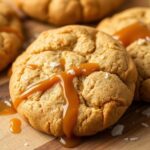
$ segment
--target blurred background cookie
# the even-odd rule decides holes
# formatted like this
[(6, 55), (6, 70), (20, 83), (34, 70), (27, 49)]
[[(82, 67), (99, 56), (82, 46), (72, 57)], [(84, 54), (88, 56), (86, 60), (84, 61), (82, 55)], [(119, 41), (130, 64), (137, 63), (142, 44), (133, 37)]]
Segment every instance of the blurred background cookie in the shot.
[(118, 7), (126, 0), (79, 0), (56, 0), (52, 1), (46, 0), (13, 0), (21, 10), (22, 10), (28, 15), (39, 20), (44, 21), (57, 25), (62, 25), (80, 23), (87, 23), (99, 20), (100, 19), (105, 16)]
[(19, 50), (23, 42), (23, 37), (21, 29), (21, 24), (17, 16), (11, 8), (7, 5), (1, 1), (0, 2), (0, 71), (1, 71), (5, 68), (15, 59), (19, 52)]
[(105, 19), (98, 25), (98, 29), (105, 32), (110, 34), (121, 41), (127, 48), (128, 53), (130, 54), (134, 61), (137, 67), (139, 75), (139, 79), (137, 84), (137, 88), (136, 99), (142, 99), (140, 100), (150, 101), (150, 50), (150, 8), (143, 7), (140, 7), (136, 8), (131, 8), (113, 16), (113, 17)]

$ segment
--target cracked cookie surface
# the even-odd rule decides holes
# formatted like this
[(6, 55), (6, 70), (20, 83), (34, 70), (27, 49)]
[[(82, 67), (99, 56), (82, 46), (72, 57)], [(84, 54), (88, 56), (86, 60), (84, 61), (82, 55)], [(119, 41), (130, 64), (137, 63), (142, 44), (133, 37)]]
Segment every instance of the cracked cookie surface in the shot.
[(1, 0), (0, 5), (0, 71), (1, 71), (5, 68), (15, 59), (19, 52), (19, 48), (20, 48), (23, 42), (22, 36), (21, 25), (21, 24), (18, 18), (13, 10), (7, 5), (3, 2)]
[(79, 23), (84, 22), (90, 22), (98, 20), (105, 16), (113, 10), (117, 8), (121, 4), (125, 1), (123, 0), (115, 0), (117, 1), (111, 0), (64, 0), (31, 0), (24, 0), (26, 1), (20, 0), (14, 0), (20, 9), (30, 16), (43, 21), (48, 21), (46, 22), (52, 23), (56, 25), (62, 25)]
[[(131, 56), (135, 63), (136, 64), (139, 75), (139, 79), (137, 85), (137, 90), (135, 99), (140, 99), (146, 101), (150, 101), (150, 93), (149, 95), (150, 89), (150, 37), (146, 37), (145, 39), (139, 39), (133, 42), (129, 45), (127, 46), (127, 50), (128, 52)], [(116, 32), (134, 23), (139, 22), (140, 22), (146, 26), (150, 31), (150, 8), (144, 8), (141, 7), (137, 8), (132, 8), (124, 11), (120, 13), (113, 16), (114, 17), (104, 19), (98, 26), (98, 29), (112, 35)]]
[[(84, 63), (95, 63), (99, 65), (100, 70), (83, 77), (75, 77), (73, 81), (74, 86), (80, 98), (80, 104), (78, 110), (77, 122), (73, 130), (74, 135), (79, 136), (84, 136), (96, 134), (97, 132), (101, 131), (114, 124), (124, 113), (131, 103), (133, 98), (137, 74), (134, 64), (121, 44), (108, 35), (102, 32), (100, 32), (92, 28), (84, 26), (67, 26), (62, 28), (54, 30), (43, 32), (27, 49), (21, 56), (19, 56), (13, 65), (12, 74), (10, 82), (10, 94), (13, 102), (15, 102), (16, 98), (20, 96), (30, 85), (51, 77), (56, 74), (67, 70), (73, 66), (78, 66)], [(63, 136), (64, 134), (62, 127), (64, 106), (66, 102), (63, 93), (60, 83), (57, 83), (45, 91), (38, 91), (25, 98), (23, 102), (18, 106), (17, 111), (24, 116), (33, 127), (43, 132), (57, 136)], [(63, 68), (59, 63), (62, 59), (66, 61)], [(35, 68), (27, 67), (32, 64)]]

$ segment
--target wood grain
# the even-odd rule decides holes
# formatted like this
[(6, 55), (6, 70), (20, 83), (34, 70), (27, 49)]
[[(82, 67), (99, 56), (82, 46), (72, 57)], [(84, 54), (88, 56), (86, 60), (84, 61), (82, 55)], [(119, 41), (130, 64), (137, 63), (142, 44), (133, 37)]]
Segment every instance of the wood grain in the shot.
[[(48, 142), (52, 140), (53, 140), (54, 137), (49, 136), (39, 132), (30, 127), (23, 119), (19, 114), (13, 114), (15, 115), (0, 116), (0, 150), (31, 150)], [(6, 100), (10, 99), (8, 88), (8, 84), (9, 80), (7, 77), (1, 77), (0, 82), (0, 100)], [(17, 134), (12, 134), (9, 130), (9, 120), (13, 118), (18, 118), (21, 120), (22, 124), (22, 129), (21, 133)], [(28, 146), (26, 146), (26, 144), (27, 142)], [(6, 82), (3, 82), (4, 81)]]
[[(118, 123), (124, 125), (125, 129), (122, 135), (117, 137), (112, 137), (111, 132), (112, 128), (108, 129), (105, 131), (94, 136), (86, 138), (83, 138), (83, 143), (79, 146), (73, 149), (76, 150), (80, 150), (78, 149), (85, 150), (89, 149), (100, 150), (135, 150), (133, 149), (140, 150), (150, 150), (150, 141), (149, 143), (150, 135), (150, 127), (146, 127), (142, 126), (142, 123), (146, 123), (150, 125), (150, 118), (146, 117), (142, 113), (145, 109), (150, 108), (150, 104), (138, 102), (133, 104), (126, 113), (120, 120)], [(32, 149), (41, 150), (67, 150), (67, 148), (62, 147), (54, 137), (43, 134), (35, 130), (28, 125), (22, 118), (22, 117), (17, 114), (13, 115), (7, 116), (0, 116), (0, 150), (34, 150)], [(22, 14), (21, 14), (23, 25), (24, 23), (24, 29), (26, 36), (26, 41), (23, 47), (23, 50), (37, 37), (39, 33), (48, 29), (54, 29), (54, 26), (39, 22), (26, 17)], [(6, 75), (7, 70), (0, 74), (0, 100), (10, 99), (9, 92), (8, 88), (9, 80)], [(9, 128), (9, 120), (14, 117), (20, 118), (22, 121), (22, 132), (17, 135), (10, 133)], [(136, 6), (150, 6), (150, 0), (126, 0), (126, 3), (121, 7), (120, 7), (118, 11), (131, 7)], [(135, 137), (139, 138), (135, 141), (126, 140), (126, 138), (135, 138)], [(5, 1), (10, 2), (10, 0)]]

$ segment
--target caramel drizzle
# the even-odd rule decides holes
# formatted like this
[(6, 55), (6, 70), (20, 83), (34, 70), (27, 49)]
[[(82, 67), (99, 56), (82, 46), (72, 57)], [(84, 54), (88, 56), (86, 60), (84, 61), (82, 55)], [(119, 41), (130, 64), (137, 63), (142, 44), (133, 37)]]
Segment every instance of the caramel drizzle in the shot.
[[(4, 102), (5, 101), (0, 101), (0, 115), (6, 115), (15, 114), (16, 112), (16, 110), (14, 109), (12, 104), (10, 102), (9, 105)], [(9, 101), (8, 100), (8, 102), (9, 102)]]
[(39, 66), (35, 64), (30, 64), (26, 66), (28, 68), (32, 70), (40, 69), (40, 66)]
[(140, 22), (138, 22), (133, 24), (132, 24), (125, 28), (124, 28), (121, 30), (115, 33), (114, 36), (116, 36), (118, 40), (120, 40), (123, 44), (126, 47), (133, 42), (141, 38), (143, 38), (150, 37), (150, 30), (147, 26)]
[(74, 77), (86, 76), (94, 72), (99, 70), (99, 65), (94, 63), (84, 63), (86, 64), (82, 64), (78, 67), (73, 67), (69, 70), (53, 76), (50, 78), (39, 82), (31, 85), (28, 87), (27, 87), (26, 91), (22, 93), (20, 97), (19, 97), (14, 101), (14, 105), (16, 109), (22, 101), (35, 92), (40, 91), (44, 91), (50, 88), (55, 84), (59, 82), (60, 82), (61, 85), (63, 89), (64, 96), (66, 100), (66, 111), (64, 111), (63, 122), (63, 130), (66, 137), (71, 138), (73, 133), (73, 130), (77, 120), (78, 108), (79, 108), (80, 100), (77, 92), (75, 88), (74, 87), (73, 81)]
[(16, 30), (10, 27), (0, 27), (0, 32), (12, 33), (16, 35), (19, 39), (24, 40), (23, 36), (21, 35), (23, 34), (21, 34)]

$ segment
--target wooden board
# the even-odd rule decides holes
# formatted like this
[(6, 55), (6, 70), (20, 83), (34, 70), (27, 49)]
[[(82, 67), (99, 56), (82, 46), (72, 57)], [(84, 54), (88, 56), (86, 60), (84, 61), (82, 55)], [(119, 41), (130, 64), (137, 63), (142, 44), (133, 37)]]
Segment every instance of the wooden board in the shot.
[[(150, 135), (150, 127), (145, 127), (144, 124), (150, 125), (150, 118), (142, 114), (145, 109), (150, 108), (150, 104), (138, 102), (134, 102), (134, 103), (120, 120), (117, 124), (121, 124), (124, 125), (124, 130), (122, 136), (112, 137), (111, 132), (112, 128), (108, 129), (105, 131), (94, 136), (86, 138), (81, 145), (73, 149), (78, 149), (85, 150), (89, 149), (102, 150), (132, 150), (134, 149), (139, 150), (150, 150), (150, 141), (149, 143)], [(60, 149), (64, 150), (67, 148), (62, 147), (54, 137), (46, 135), (37, 131), (32, 128), (17, 114), (13, 115), (5, 116), (0, 116), (0, 150), (34, 150), (32, 149), (41, 150), (56, 150)], [(24, 48), (28, 46), (37, 36), (41, 32), (46, 30), (56, 28), (53, 26), (47, 25), (37, 21), (27, 18), (23, 20), (24, 25), (24, 29), (27, 37), (27, 40), (24, 45)], [(8, 89), (9, 79), (6, 75), (7, 70), (0, 74), (0, 100), (5, 100), (10, 98)], [(15, 117), (22, 119), (22, 132), (19, 134), (12, 134), (9, 130), (9, 123), (10, 119)], [(135, 6), (150, 6), (150, 0), (129, 0), (118, 10), (123, 10), (123, 9)], [(6, 0), (9, 1), (11, 0)]]

